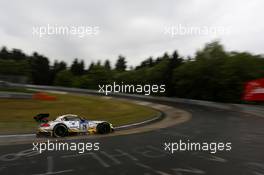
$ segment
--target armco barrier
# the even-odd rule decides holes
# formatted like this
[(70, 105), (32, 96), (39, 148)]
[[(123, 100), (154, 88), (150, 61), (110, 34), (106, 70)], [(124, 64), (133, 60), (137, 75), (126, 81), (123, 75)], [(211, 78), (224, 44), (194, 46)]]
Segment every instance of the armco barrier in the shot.
[(0, 92), (0, 98), (11, 99), (31, 99), (33, 95), (33, 94), (28, 93), (12, 92)]

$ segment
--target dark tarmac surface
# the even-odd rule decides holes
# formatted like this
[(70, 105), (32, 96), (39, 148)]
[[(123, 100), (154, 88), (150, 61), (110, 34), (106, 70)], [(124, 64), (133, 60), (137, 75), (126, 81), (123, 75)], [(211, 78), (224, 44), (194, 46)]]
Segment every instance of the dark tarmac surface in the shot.
[[(32, 144), (20, 145), (0, 146), (0, 175), (6, 175), (17, 174), (21, 175), (42, 174), (84, 174), (95, 175), (99, 174), (124, 175), (129, 174), (134, 175), (138, 174), (147, 175), (153, 174), (162, 175), (189, 175), (193, 174), (226, 175), (260, 175), (264, 174), (264, 118), (257, 117), (235, 112), (205, 107), (190, 105), (172, 104), (163, 102), (164, 104), (173, 105), (178, 108), (186, 110), (192, 114), (192, 119), (184, 123), (171, 127), (149, 132), (130, 135), (81, 140), (75, 140), (71, 142), (99, 142), (100, 146), (100, 151), (87, 151), (82, 154), (72, 151), (49, 151), (39, 154), (32, 150)], [(188, 151), (182, 152), (176, 151), (172, 154), (168, 150), (164, 150), (164, 143), (175, 142), (179, 142), (179, 140), (193, 142), (225, 142), (232, 142), (232, 147), (231, 151), (222, 151), (212, 154), (207, 151)]]

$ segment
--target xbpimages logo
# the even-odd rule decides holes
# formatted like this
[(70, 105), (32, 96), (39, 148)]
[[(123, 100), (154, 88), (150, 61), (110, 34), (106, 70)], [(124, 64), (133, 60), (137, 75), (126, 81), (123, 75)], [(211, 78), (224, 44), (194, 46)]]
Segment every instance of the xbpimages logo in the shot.
[(148, 95), (158, 93), (163, 93), (166, 91), (165, 86), (166, 85), (156, 85), (158, 84), (150, 85), (151, 84), (140, 85), (124, 84), (123, 82), (120, 84), (115, 83), (117, 82), (113, 82), (113, 84), (98, 85), (99, 89), (98, 92), (103, 94), (108, 95), (111, 93), (124, 93), (141, 94)]

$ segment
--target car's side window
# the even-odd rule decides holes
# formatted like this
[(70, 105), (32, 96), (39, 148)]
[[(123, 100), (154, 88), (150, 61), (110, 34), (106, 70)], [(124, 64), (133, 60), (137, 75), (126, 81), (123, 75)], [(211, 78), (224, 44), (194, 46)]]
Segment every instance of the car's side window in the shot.
[(74, 117), (76, 116), (72, 117), (64, 117), (68, 119), (65, 121), (78, 121), (82, 120), (78, 117)]

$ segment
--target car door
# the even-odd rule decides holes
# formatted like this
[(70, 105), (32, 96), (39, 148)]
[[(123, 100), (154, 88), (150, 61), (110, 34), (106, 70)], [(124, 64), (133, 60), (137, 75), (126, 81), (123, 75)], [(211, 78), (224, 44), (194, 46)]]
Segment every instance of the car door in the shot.
[(80, 118), (76, 117), (67, 117), (67, 120), (65, 122), (67, 126), (71, 129), (80, 130)]
[(69, 126), (70, 128), (74, 128), (79, 129), (80, 126), (80, 122), (76, 120), (71, 120), (73, 121), (69, 121)]
[(89, 121), (85, 119), (81, 118), (80, 121), (80, 130), (84, 132), (87, 132), (89, 128)]

